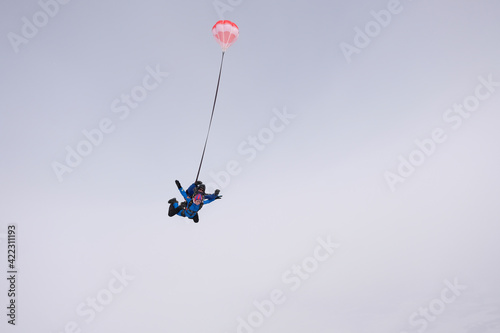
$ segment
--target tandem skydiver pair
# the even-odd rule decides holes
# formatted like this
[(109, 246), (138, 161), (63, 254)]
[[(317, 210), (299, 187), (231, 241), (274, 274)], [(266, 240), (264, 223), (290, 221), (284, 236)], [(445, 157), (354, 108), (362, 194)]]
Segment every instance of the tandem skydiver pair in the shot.
[(198, 213), (204, 205), (213, 202), (214, 200), (221, 199), (220, 190), (217, 189), (213, 194), (205, 194), (205, 185), (201, 181), (197, 181), (194, 183), (185, 191), (178, 180), (174, 181), (185, 200), (180, 205), (176, 198), (171, 198), (168, 202), (170, 205), (168, 215), (171, 217), (177, 215), (191, 219), (196, 223), (200, 222)]

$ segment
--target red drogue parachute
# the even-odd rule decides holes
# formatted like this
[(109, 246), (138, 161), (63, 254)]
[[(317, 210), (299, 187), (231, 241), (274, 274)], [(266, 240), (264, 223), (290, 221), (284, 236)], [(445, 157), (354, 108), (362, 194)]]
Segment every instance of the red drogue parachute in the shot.
[(237, 25), (231, 21), (225, 20), (220, 20), (213, 26), (212, 31), (214, 36), (221, 47), (223, 52), (224, 52), (235, 42), (238, 37), (239, 33), (239, 29)]

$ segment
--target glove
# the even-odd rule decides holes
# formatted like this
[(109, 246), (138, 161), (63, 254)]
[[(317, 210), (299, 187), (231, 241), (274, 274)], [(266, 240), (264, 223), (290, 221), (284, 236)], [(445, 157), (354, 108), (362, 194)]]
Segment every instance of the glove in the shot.
[(202, 184), (202, 181), (196, 181), (195, 184), (197, 186)]
[(175, 180), (176, 186), (177, 184), (178, 189), (181, 189), (182, 187), (179, 181), (177, 180)]

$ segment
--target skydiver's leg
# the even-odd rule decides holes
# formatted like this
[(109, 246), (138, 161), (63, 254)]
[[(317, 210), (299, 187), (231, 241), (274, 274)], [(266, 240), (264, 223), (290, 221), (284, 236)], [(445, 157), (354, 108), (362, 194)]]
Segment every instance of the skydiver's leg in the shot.
[(185, 212), (186, 213), (185, 209), (187, 205), (186, 200), (179, 205), (178, 206), (175, 211), (176, 214), (183, 217), (187, 217), (186, 216)]
[(171, 217), (175, 215), (182, 209), (179, 205), (176, 199), (174, 198), (170, 200), (169, 199), (169, 204), (170, 203), (168, 215)]
[(177, 205), (171, 204), (169, 208), (168, 216), (169, 215), (171, 217), (177, 214), (178, 210), (177, 212), (178, 207), (175, 206)]

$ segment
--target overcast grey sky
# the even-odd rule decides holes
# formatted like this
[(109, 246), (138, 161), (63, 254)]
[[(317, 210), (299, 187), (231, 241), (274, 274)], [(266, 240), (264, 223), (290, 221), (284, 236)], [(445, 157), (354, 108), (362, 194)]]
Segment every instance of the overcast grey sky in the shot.
[[(500, 3), (492, 0), (269, 1), (221, 0), (70, 1), (66, 0), (1, 1), (0, 97), (0, 243), (1, 332), (231, 332), (400, 333), (420, 332), (491, 333), (500, 331), (499, 208), (500, 47), (498, 43)], [(194, 182), (210, 116), (221, 54), (210, 28), (220, 19), (229, 19), (240, 27), (240, 38), (226, 53), (214, 121), (200, 177), (211, 192), (219, 187), (223, 198), (203, 207), (198, 224), (179, 216), (168, 218), (168, 199), (181, 196), (173, 182), (177, 179), (186, 187)], [(16, 224), (16, 297), (9, 296), (7, 241), (8, 226)], [(8, 306), (13, 299), (16, 306), (15, 326), (8, 323)]]

